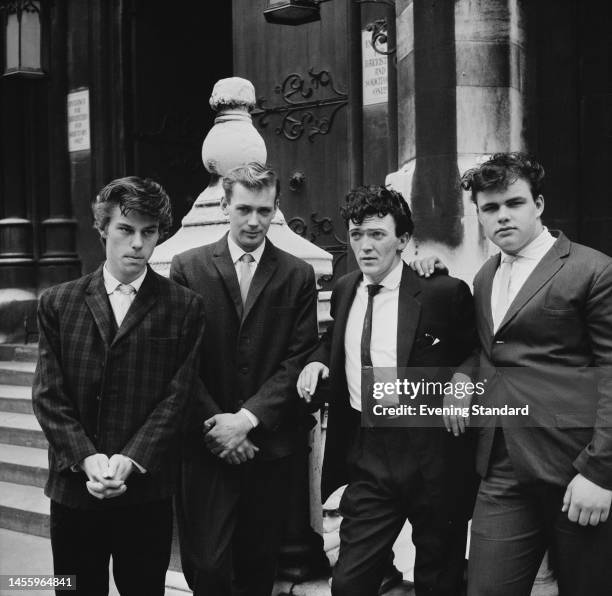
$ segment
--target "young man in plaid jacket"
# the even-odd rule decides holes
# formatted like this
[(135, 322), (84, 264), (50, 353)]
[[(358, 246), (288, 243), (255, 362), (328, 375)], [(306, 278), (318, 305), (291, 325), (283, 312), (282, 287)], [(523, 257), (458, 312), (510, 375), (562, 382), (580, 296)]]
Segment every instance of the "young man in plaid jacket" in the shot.
[(93, 204), (95, 223), (105, 245), (106, 261), (94, 273), (49, 289), (40, 298), (39, 311), (40, 349), (33, 390), (34, 411), (49, 442), (49, 478), (44, 491), (51, 500), (51, 538), (55, 574), (76, 574), (77, 593), (91, 596), (108, 593), (108, 562), (112, 554), (114, 578), (121, 595), (163, 595), (170, 554), (172, 529), (171, 496), (175, 490), (180, 422), (196, 379), (196, 363), (203, 330), (202, 300), (196, 294), (156, 274), (147, 263), (159, 238), (167, 232), (171, 223), (170, 200), (161, 186), (150, 180), (132, 177), (115, 180), (103, 188)]

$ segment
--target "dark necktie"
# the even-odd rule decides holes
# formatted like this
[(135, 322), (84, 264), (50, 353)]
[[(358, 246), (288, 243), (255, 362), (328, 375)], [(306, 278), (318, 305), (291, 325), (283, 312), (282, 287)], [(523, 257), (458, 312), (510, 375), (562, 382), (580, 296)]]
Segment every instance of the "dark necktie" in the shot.
[(384, 286), (380, 285), (371, 284), (367, 285), (368, 297), (368, 301), (362, 330), (361, 341), (361, 367), (372, 367), (371, 350), (372, 321), (373, 311), (373, 303), (374, 297), (380, 290)]

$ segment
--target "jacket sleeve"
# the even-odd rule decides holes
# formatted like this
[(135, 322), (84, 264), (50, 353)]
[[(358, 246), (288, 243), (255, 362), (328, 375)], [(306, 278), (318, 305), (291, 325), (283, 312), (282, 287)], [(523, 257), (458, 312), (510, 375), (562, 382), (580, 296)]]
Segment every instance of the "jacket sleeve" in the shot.
[(309, 354), (317, 344), (317, 295), (314, 270), (308, 265), (308, 273), (303, 276), (302, 285), (296, 297), (296, 312), (285, 357), (274, 374), (269, 377), (249, 399), (244, 402), (243, 407), (256, 416), (262, 426), (269, 430), (274, 430), (281, 422), (289, 404), (299, 402), (295, 385), (299, 374)]
[[(187, 426), (197, 427), (197, 431), (200, 432), (203, 421), (215, 415), (223, 412), (209, 392), (199, 374), (195, 381), (196, 388), (191, 408), (191, 420), (187, 420)], [(183, 286), (193, 290), (190, 286), (187, 278), (183, 270), (181, 260), (175, 256), (172, 261), (169, 276), (170, 279)]]
[(331, 350), (334, 327), (336, 296), (336, 290), (333, 289), (330, 300), (330, 315), (332, 319), (320, 339), (316, 347), (307, 358), (306, 364), (313, 362), (320, 362), (329, 367), (331, 359)]
[(595, 372), (599, 379), (597, 412), (591, 441), (574, 461), (574, 467), (583, 475), (596, 484), (608, 490), (612, 490), (612, 264), (609, 263), (595, 278), (586, 301), (585, 317), (587, 330), (593, 355), (592, 365), (596, 368)]
[(53, 302), (53, 295), (47, 291), (41, 296), (38, 307), (39, 351), (32, 392), (32, 400), (34, 412), (54, 454), (57, 467), (60, 472), (79, 464), (84, 458), (98, 451), (88, 436), (80, 420), (78, 411), (67, 389), (61, 363), (61, 345), (58, 313)]
[(196, 387), (197, 371), (200, 347), (204, 331), (203, 300), (198, 296), (194, 295), (186, 310), (181, 329), (180, 340), (181, 351), (176, 360), (178, 365), (166, 388), (164, 396), (120, 452), (133, 460), (150, 472), (155, 472), (166, 453), (175, 442), (181, 429), (185, 411)]

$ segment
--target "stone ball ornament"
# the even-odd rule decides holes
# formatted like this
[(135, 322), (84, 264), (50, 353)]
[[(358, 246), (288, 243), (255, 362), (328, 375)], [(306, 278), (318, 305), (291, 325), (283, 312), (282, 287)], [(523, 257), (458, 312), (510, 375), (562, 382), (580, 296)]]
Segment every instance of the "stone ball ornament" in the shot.
[(251, 82), (238, 76), (219, 80), (214, 87), (209, 101), (211, 108), (217, 112), (213, 127), (204, 140), (202, 147), (202, 162), (209, 173), (221, 176), (233, 168), (251, 162), (265, 163), (267, 158), (267, 152), (263, 138), (253, 125), (249, 111), (255, 106), (255, 89)]

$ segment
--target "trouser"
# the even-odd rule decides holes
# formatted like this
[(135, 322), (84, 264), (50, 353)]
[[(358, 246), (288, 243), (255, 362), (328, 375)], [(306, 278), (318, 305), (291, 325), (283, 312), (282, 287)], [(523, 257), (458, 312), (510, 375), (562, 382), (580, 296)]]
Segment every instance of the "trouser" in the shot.
[[(170, 559), (172, 532), (172, 507), (171, 499), (123, 507), (94, 510), (76, 509), (51, 501), (50, 531), (55, 575), (76, 575), (76, 591), (69, 593), (84, 596), (107, 596), (109, 588), (109, 558), (113, 557), (113, 574), (115, 582), (121, 596), (163, 596), (165, 589), (165, 578)], [(67, 593), (58, 591), (58, 595)]]
[(180, 493), (177, 502), (182, 567), (188, 584), (196, 596), (270, 596), (275, 576), (283, 526), (288, 508), (289, 471), (292, 458), (288, 457), (270, 461), (253, 460), (237, 465), (229, 465), (214, 455), (204, 452), (193, 456), (183, 463)]
[(565, 487), (541, 483), (526, 485), (517, 481), (501, 432), (496, 432), (488, 475), (481, 482), (473, 515), (469, 555), (468, 596), (529, 596), (545, 551), (549, 548), (556, 575), (560, 596), (610, 596), (612, 592), (612, 517), (597, 526), (582, 526), (569, 520), (566, 513), (561, 511)]
[(467, 528), (467, 519), (450, 520), (435, 506), (440, 504), (432, 499), (425, 480), (420, 472), (417, 457), (408, 440), (410, 429), (363, 428), (357, 433), (350, 455), (350, 481), (341, 499), (340, 512), (343, 517), (340, 529), (340, 547), (339, 558), (333, 572), (332, 591), (333, 596), (375, 596), (382, 581), (393, 545), (407, 518), (412, 526), (412, 539), (417, 549), (414, 574), (416, 596), (427, 594), (434, 596), (457, 596), (461, 595)]

